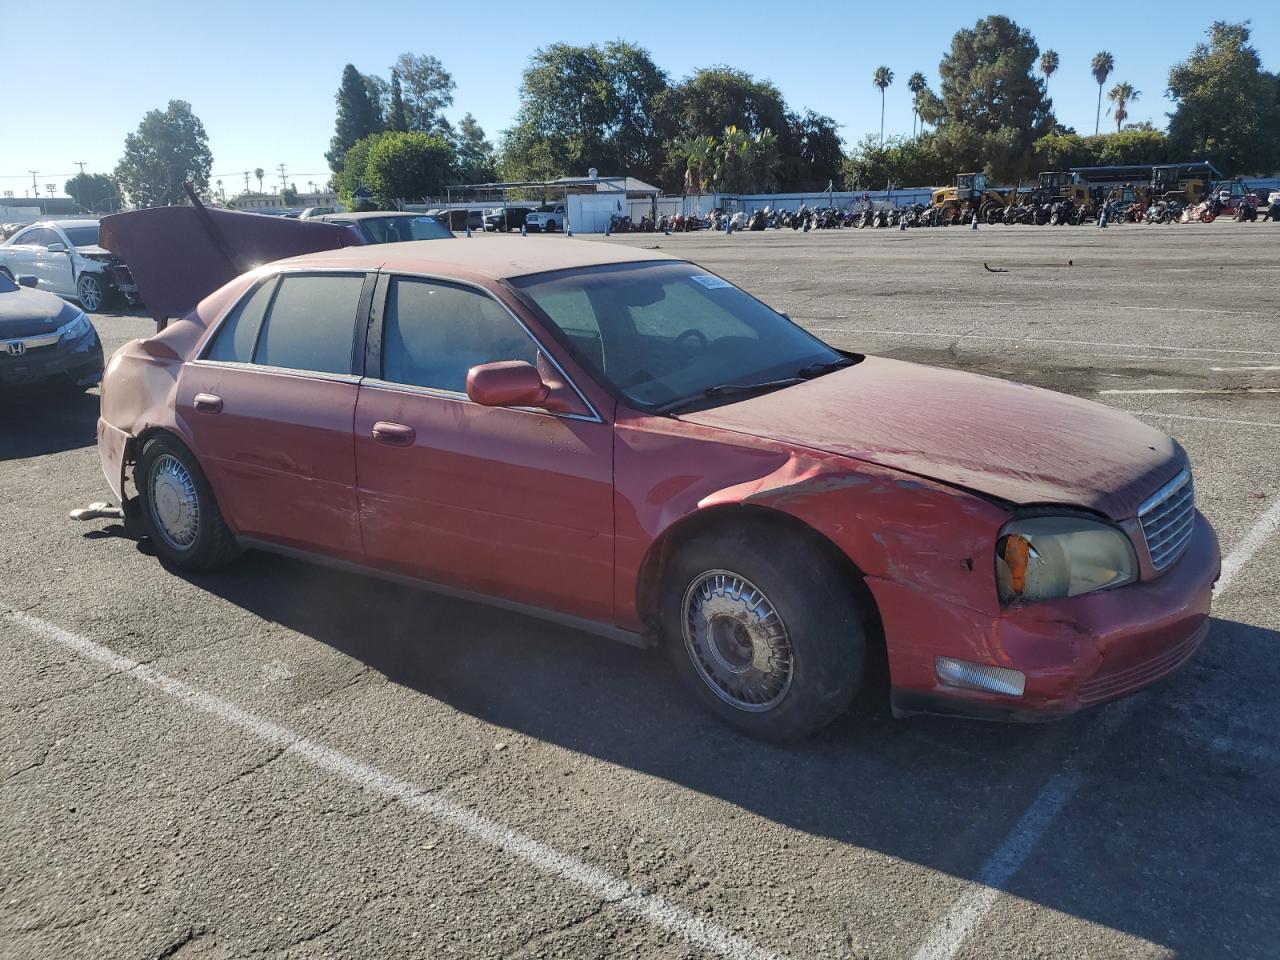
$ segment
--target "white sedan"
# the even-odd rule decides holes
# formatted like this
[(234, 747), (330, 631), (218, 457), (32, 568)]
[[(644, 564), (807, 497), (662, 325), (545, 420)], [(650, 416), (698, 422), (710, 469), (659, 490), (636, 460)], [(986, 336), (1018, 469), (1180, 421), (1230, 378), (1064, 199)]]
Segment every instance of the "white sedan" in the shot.
[(138, 301), (137, 288), (127, 267), (112, 254), (98, 245), (98, 221), (90, 219), (42, 221), (18, 231), (0, 246), (0, 273), (14, 279), (22, 274), (35, 276), (37, 287), (65, 298), (78, 300), (86, 311), (97, 311), (122, 298), (132, 304)]

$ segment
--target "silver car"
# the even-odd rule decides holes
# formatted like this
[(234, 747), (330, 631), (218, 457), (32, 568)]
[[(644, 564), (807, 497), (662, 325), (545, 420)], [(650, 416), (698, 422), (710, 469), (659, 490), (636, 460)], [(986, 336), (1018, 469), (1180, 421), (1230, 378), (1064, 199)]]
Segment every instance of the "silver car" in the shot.
[(37, 288), (65, 298), (77, 300), (85, 310), (92, 312), (113, 306), (121, 300), (133, 305), (139, 301), (137, 288), (127, 267), (119, 259), (98, 245), (98, 221), (91, 219), (43, 220), (18, 231), (0, 246), (0, 272), (11, 280), (21, 275), (35, 276)]

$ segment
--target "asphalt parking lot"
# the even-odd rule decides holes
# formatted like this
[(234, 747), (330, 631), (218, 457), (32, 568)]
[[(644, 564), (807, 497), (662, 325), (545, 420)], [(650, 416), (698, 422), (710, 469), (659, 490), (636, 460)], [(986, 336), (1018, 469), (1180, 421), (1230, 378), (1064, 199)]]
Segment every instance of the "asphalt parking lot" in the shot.
[[(1280, 746), (1275, 742), (1280, 590), (1280, 227), (1222, 222), (1212, 225), (839, 231), (619, 236), (602, 242), (657, 246), (722, 273), (838, 346), (1036, 383), (1132, 411), (1175, 436), (1192, 457), (1200, 506), (1219, 533), (1225, 560), (1210, 637), (1186, 670), (1140, 696), (1050, 725), (1010, 726), (938, 719), (847, 718), (807, 743), (782, 749), (745, 739), (704, 714), (652, 654), (503, 612), (257, 553), (216, 575), (175, 576), (113, 523), (72, 524), (66, 511), (108, 496), (93, 445), (98, 396), (0, 398), (0, 954), (7, 958), (456, 957), (781, 957), (862, 958), (1041, 957), (1275, 957), (1280, 902)], [(94, 316), (108, 351), (153, 328), (142, 316)]]

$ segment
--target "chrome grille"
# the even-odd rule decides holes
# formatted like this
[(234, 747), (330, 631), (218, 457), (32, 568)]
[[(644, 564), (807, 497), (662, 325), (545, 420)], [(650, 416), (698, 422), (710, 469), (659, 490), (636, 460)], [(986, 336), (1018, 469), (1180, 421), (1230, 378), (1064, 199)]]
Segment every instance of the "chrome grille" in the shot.
[(1153, 568), (1158, 571), (1165, 569), (1179, 557), (1189, 544), (1194, 529), (1195, 511), (1193, 484), (1189, 470), (1185, 468), (1141, 505), (1138, 513)]

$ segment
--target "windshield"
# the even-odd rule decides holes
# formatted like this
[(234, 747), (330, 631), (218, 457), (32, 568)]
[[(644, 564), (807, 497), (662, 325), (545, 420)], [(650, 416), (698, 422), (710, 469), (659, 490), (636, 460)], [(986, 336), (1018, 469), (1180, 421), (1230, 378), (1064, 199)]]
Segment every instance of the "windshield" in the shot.
[(8, 293), (13, 292), (19, 289), (16, 283), (10, 280), (5, 273), (0, 272), (0, 293)]
[(367, 241), (374, 244), (451, 238), (451, 232), (432, 217), (422, 216), (418, 217), (392, 216), (394, 217), (366, 218), (357, 221), (359, 228)]
[(97, 225), (91, 226), (65, 227), (63, 229), (73, 247), (97, 246), (98, 243), (99, 229)]
[(847, 363), (845, 357), (764, 304), (724, 280), (686, 262), (617, 264), (516, 278), (511, 284), (528, 296), (558, 328), (582, 364), (641, 408), (662, 409), (726, 402), (758, 385), (784, 386), (796, 378), (817, 375), (825, 365)]

